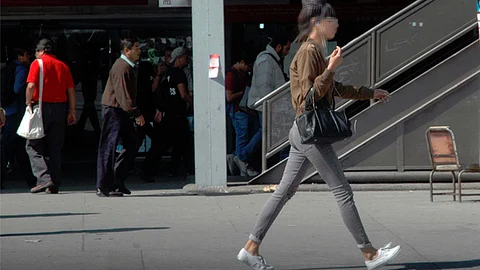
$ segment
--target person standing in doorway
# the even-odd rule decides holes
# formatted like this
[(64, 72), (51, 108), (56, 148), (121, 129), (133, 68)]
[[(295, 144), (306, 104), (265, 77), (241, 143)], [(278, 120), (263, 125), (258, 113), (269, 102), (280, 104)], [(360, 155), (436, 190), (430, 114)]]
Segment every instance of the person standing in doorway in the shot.
[(170, 176), (177, 176), (177, 170), (183, 157), (185, 168), (187, 173), (193, 173), (193, 158), (189, 156), (189, 134), (190, 130), (187, 118), (187, 111), (189, 106), (192, 106), (192, 98), (188, 90), (188, 84), (186, 76), (182, 69), (188, 64), (188, 53), (186, 49), (179, 47), (172, 51), (170, 62), (173, 66), (168, 69), (165, 79), (154, 84), (157, 99), (156, 104), (158, 112), (155, 117), (154, 125), (156, 137), (143, 163), (142, 180), (149, 182), (153, 181), (158, 172), (158, 164), (164, 154), (172, 147), (172, 156), (170, 172)]
[(10, 78), (1, 78), (6, 80), (6, 84), (2, 86), (2, 102), (5, 107), (7, 123), (2, 130), (1, 147), (1, 177), (2, 187), (6, 178), (10, 177), (10, 173), (7, 173), (7, 162), (12, 169), (11, 173), (18, 173), (25, 180), (30, 189), (36, 185), (36, 179), (33, 175), (31, 169), (26, 169), (30, 167), (30, 162), (25, 148), (26, 140), (16, 134), (19, 125), (25, 111), (25, 102), (27, 82), (27, 76), (29, 71), (30, 61), (30, 55), (26, 49), (17, 47), (13, 50), (15, 54), (14, 56), (16, 59), (13, 63), (9, 64), (6, 68), (11, 71), (4, 74)]
[(101, 130), (96, 108), (95, 103), (97, 96), (97, 86), (98, 78), (100, 71), (99, 69), (100, 67), (99, 55), (95, 52), (95, 48), (91, 48), (87, 47), (83, 57), (80, 62), (82, 69), (81, 81), (82, 93), (84, 101), (83, 109), (79, 120), (76, 125), (77, 129), (80, 133), (83, 133), (87, 120), (90, 119), (91, 124), (95, 133), (95, 137), (98, 138)]
[[(141, 127), (145, 124), (145, 120), (136, 104), (137, 94), (137, 76), (135, 67), (135, 63), (140, 57), (141, 52), (138, 42), (131, 38), (123, 38), (120, 43), (121, 55), (112, 66), (102, 99), (104, 121), (100, 137), (98, 153), (97, 174), (97, 195), (101, 197), (117, 197), (132, 193), (127, 189), (124, 182), (128, 174), (129, 169), (132, 167), (138, 148), (137, 138), (135, 128), (135, 124)], [(123, 148), (118, 156), (116, 156), (116, 147), (120, 138), (121, 139)]]
[[(71, 72), (68, 66), (64, 63), (56, 58), (53, 51), (54, 46), (52, 41), (48, 39), (41, 39), (37, 45), (35, 56), (43, 61), (44, 83), (44, 88), (42, 100), (42, 114), (45, 133), (45, 137), (33, 140), (27, 140), (27, 144), (26, 148), (29, 155), (33, 173), (37, 179), (37, 185), (31, 189), (31, 193), (35, 193), (46, 191), (47, 193), (56, 194), (61, 183), (61, 170), (62, 158), (61, 153), (64, 141), (66, 124), (73, 125), (76, 120), (76, 101), (74, 85)], [(38, 61), (34, 61), (31, 66), (27, 79), (26, 100), (26, 106), (33, 106), (39, 102), (39, 89), (40, 69)], [(45, 153), (48, 153), (49, 159), (48, 164), (45, 158)], [(67, 111), (67, 100), (68, 102), (68, 114)]]
[(257, 151), (258, 146), (256, 141), (251, 140), (251, 134), (254, 134), (258, 128), (254, 124), (257, 118), (256, 111), (246, 108), (240, 108), (240, 102), (246, 93), (248, 95), (247, 86), (250, 85), (248, 72), (249, 68), (253, 61), (248, 60), (245, 52), (240, 51), (233, 57), (232, 66), (227, 72), (225, 81), (226, 99), (226, 105), (227, 113), (231, 120), (235, 131), (235, 149), (233, 154), (227, 155), (227, 164), (231, 173), (234, 175), (240, 173), (241, 176), (252, 176), (257, 172), (252, 172), (250, 167), (241, 171), (235, 161), (235, 157), (249, 164), (253, 156)]
[[(302, 144), (298, 127), (294, 122), (289, 137), (291, 146), (290, 155), (281, 181), (279, 186), (265, 204), (261, 212), (245, 246), (237, 255), (237, 259), (254, 269), (273, 269), (259, 254), (259, 247), (269, 229), (285, 204), (295, 193), (298, 187), (308, 170), (308, 161), (310, 161), (327, 184), (335, 196), (344, 222), (364, 257), (366, 266), (370, 270), (386, 265), (396, 257), (400, 250), (400, 246), (391, 248), (390, 243), (379, 249), (374, 248), (366, 233), (354, 202), (352, 190), (345, 177), (343, 170), (336, 154), (331, 144)], [(343, 98), (364, 100), (373, 98), (386, 101), (390, 96), (388, 92), (380, 89), (373, 90), (365, 87), (344, 86), (333, 79), (335, 70), (340, 66), (343, 60), (341, 51), (339, 47), (332, 53), (328, 62), (326, 55), (326, 41), (333, 38), (337, 32), (338, 22), (334, 10), (329, 4), (319, 0), (304, 0), (302, 9), (298, 18), (299, 34), (298, 40), (303, 43), (296, 55), (290, 67), (292, 101), (297, 117), (305, 111), (305, 99), (311, 88), (315, 89), (315, 100), (325, 97), (331, 100), (335, 94)]]
[[(252, 84), (248, 94), (248, 106), (252, 107), (253, 104), (287, 82), (282, 67), (281, 62), (282, 58), (288, 54), (291, 46), (291, 41), (287, 36), (281, 35), (271, 35), (269, 44), (267, 45), (265, 50), (259, 53), (255, 61), (253, 68)], [(234, 161), (238, 166), (243, 175), (251, 176), (255, 176), (259, 174), (251, 165), (246, 157), (251, 156), (251, 152), (246, 155), (238, 155), (234, 157)], [(256, 109), (258, 118), (256, 120), (258, 128), (256, 134), (248, 141), (249, 148), (253, 151), (260, 149), (262, 138), (262, 116), (261, 107)]]

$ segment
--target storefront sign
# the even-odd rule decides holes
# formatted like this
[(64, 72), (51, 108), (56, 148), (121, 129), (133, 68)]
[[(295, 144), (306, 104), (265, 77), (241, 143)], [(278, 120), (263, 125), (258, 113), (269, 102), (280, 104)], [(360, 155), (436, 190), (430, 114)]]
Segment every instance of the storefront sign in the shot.
[(192, 0), (158, 0), (158, 3), (160, 8), (179, 7), (191, 7), (192, 5)]
[(0, 0), (1, 6), (12, 6), (23, 7), (46, 6), (119, 6), (126, 5), (124, 6), (141, 5), (148, 5), (148, 0)]

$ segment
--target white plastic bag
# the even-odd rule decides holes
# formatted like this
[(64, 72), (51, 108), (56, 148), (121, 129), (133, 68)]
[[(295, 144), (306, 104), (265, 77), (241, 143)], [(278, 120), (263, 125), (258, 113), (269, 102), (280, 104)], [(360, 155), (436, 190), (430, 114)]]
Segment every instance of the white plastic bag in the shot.
[(39, 67), (40, 67), (39, 103), (33, 107), (33, 111), (31, 106), (27, 106), (26, 111), (17, 131), (18, 135), (29, 140), (41, 139), (45, 136), (44, 129), (42, 114), (42, 101), (44, 81), (44, 74), (43, 61), (40, 59), (38, 59)]

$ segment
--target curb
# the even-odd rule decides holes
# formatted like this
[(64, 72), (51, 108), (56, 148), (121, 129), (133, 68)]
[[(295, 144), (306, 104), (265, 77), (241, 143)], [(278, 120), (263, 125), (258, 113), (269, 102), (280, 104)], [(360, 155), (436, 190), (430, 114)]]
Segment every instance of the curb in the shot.
[[(188, 184), (183, 187), (183, 191), (191, 195), (202, 195), (209, 196), (234, 195), (259, 194), (260, 193), (272, 193), (275, 189), (275, 185), (253, 185), (239, 186), (219, 187), (197, 188), (195, 184)], [(430, 188), (429, 184), (351, 184), (352, 190), (361, 192), (362, 191), (428, 191)], [(303, 184), (298, 187), (297, 191), (302, 192), (330, 192), (330, 190), (326, 184)], [(462, 183), (462, 190), (467, 194), (473, 190), (480, 190), (480, 183)], [(442, 184), (434, 184), (434, 190), (452, 190), (452, 184)]]

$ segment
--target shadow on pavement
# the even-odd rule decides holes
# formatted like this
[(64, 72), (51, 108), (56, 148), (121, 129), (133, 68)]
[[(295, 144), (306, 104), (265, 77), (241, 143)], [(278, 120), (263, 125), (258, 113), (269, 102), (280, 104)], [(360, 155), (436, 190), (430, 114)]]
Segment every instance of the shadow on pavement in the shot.
[(4, 234), (0, 234), (0, 237), (4, 237), (25, 236), (49, 235), (74, 234), (82, 233), (93, 234), (111, 233), (120, 232), (130, 232), (134, 231), (153, 230), (161, 230), (170, 229), (170, 227), (139, 227), (137, 228), (121, 228), (103, 229), (81, 230), (62, 231), (42, 232), (36, 232), (18, 233)]
[[(390, 264), (388, 266), (399, 267), (401, 268), (392, 268), (395, 270), (415, 270), (448, 269), (472, 268), (480, 266), (480, 259), (475, 260), (460, 261), (440, 262), (423, 262)], [(306, 268), (294, 269), (297, 270), (318, 270), (341, 269), (363, 269), (366, 267), (363, 265), (359, 266), (342, 266), (332, 267), (310, 268)]]
[(68, 216), (72, 216), (91, 215), (97, 215), (101, 213), (45, 213), (43, 214), (32, 214), (12, 215), (0, 215), (0, 219), (7, 219), (24, 218), (28, 218), (45, 217), (49, 217)]
[(480, 265), (480, 259), (476, 259), (478, 260), (457, 261), (443, 262), (429, 262), (431, 263), (425, 262), (412, 263), (398, 264), (393, 264), (393, 266), (402, 266), (404, 267), (400, 268), (394, 270), (427, 269), (449, 269), (470, 268), (479, 267)]

